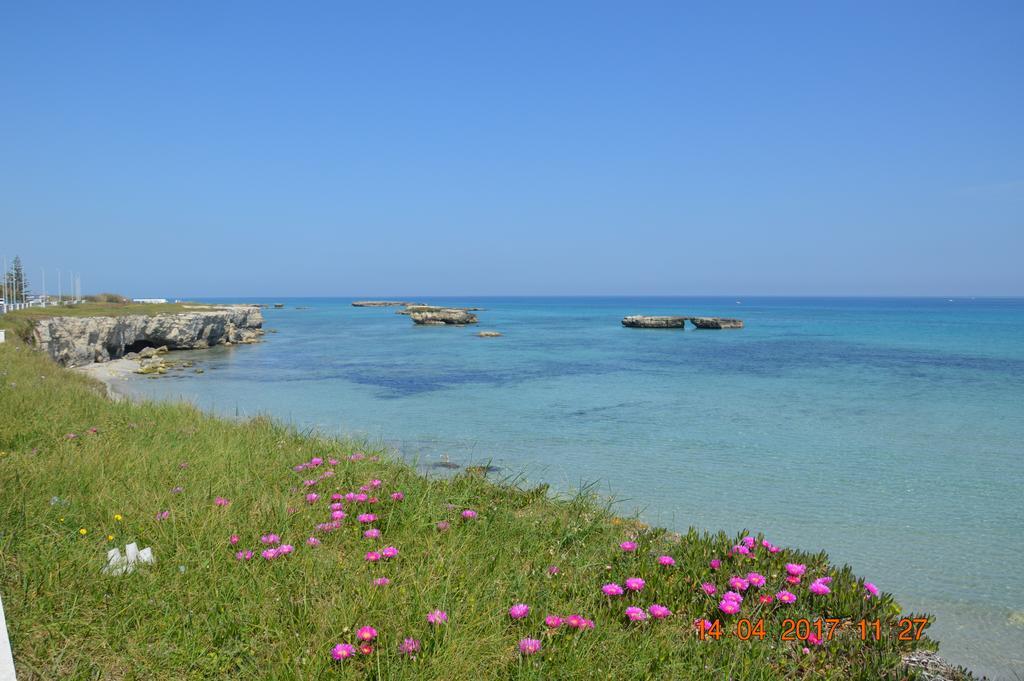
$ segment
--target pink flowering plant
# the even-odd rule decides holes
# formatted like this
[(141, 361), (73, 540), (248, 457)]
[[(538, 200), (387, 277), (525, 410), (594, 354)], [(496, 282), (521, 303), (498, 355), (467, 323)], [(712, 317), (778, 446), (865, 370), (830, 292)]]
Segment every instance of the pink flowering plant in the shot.
[[(880, 580), (865, 581), (821, 554), (794, 550), (765, 533), (711, 534), (693, 530), (678, 536), (617, 517), (587, 494), (555, 499), (546, 489), (498, 485), (482, 475), (425, 478), (405, 463), (363, 443), (306, 434), (265, 419), (225, 422), (178, 404), (111, 403), (82, 376), (69, 375), (41, 354), (16, 351), (10, 334), (0, 349), (0, 364), (17, 390), (0, 390), (1, 437), (0, 493), (0, 585), (17, 666), (31, 676), (120, 678), (129, 672), (140, 678), (659, 678), (869, 679), (898, 677), (901, 654), (935, 647), (925, 626), (921, 640), (897, 641), (900, 619), (907, 616)], [(152, 548), (157, 561), (121, 578), (100, 574), (108, 549), (133, 541)], [(785, 619), (842, 619), (834, 634), (794, 641), (779, 639)], [(740, 620), (764, 621), (766, 638), (740, 641), (734, 632)], [(862, 640), (856, 621), (880, 621), (881, 640)], [(54, 643), (55, 613), (60, 613), (59, 646)], [(54, 496), (71, 500), (67, 505), (49, 505)]]

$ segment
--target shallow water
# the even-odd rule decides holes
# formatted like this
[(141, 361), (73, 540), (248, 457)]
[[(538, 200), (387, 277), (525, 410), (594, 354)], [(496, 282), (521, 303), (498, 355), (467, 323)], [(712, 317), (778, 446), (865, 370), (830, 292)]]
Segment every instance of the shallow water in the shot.
[[(998, 679), (1024, 675), (1024, 593), (1018, 573), (1018, 543), (1024, 529), (1024, 300), (703, 298), (432, 298), (425, 302), (483, 306), (479, 328), (416, 327), (392, 308), (352, 308), (348, 299), (261, 300), (287, 303), (287, 308), (265, 310), (266, 327), (279, 330), (262, 344), (188, 353), (207, 373), (174, 372), (168, 378), (131, 380), (125, 389), (136, 395), (184, 399), (226, 415), (266, 412), (301, 425), (381, 439), (426, 464), (447, 458), (461, 464), (491, 461), (505, 472), (566, 489), (591, 481), (652, 523), (673, 527), (763, 531), (776, 543), (824, 551), (896, 596), (906, 610), (935, 613), (939, 620), (932, 630), (946, 658)], [(697, 331), (625, 329), (618, 322), (626, 314), (682, 314), (741, 317), (748, 323), (744, 330)], [(477, 339), (478, 329), (499, 329), (502, 338)]]

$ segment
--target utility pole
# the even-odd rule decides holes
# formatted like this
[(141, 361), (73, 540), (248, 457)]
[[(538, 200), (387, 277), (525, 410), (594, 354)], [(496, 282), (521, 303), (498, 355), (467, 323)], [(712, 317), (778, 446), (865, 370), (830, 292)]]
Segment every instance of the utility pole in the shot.
[(57, 270), (58, 276), (58, 304), (60, 304), (62, 300), (62, 290), (61, 273), (60, 269)]
[(45, 272), (45, 268), (41, 266), (41, 274), (42, 296), (42, 306), (45, 307), (47, 303), (46, 289)]

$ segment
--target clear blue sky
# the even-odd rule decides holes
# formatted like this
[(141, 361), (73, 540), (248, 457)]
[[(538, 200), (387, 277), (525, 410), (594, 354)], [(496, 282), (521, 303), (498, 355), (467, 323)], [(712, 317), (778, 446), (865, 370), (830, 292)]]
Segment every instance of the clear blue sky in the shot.
[(50, 290), (57, 267), (81, 271), (87, 291), (114, 290), (136, 295), (750, 294), (1023, 295), (1024, 276), (1024, 2), (507, 2), (289, 3), (273, 2), (5, 2), (0, 10), (0, 254), (21, 254), (35, 283), (44, 264)]

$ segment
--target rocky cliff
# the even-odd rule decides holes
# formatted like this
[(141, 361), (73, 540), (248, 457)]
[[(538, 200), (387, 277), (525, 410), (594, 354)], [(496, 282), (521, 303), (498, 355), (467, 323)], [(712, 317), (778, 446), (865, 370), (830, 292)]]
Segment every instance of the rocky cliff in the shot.
[(47, 351), (55, 361), (66, 366), (77, 366), (119, 358), (130, 352), (138, 352), (147, 347), (167, 346), (170, 350), (204, 348), (220, 344), (247, 343), (257, 342), (262, 333), (263, 316), (257, 306), (229, 306), (177, 313), (148, 316), (141, 315), (77, 317), (52, 317), (36, 322), (31, 335), (32, 342)]

